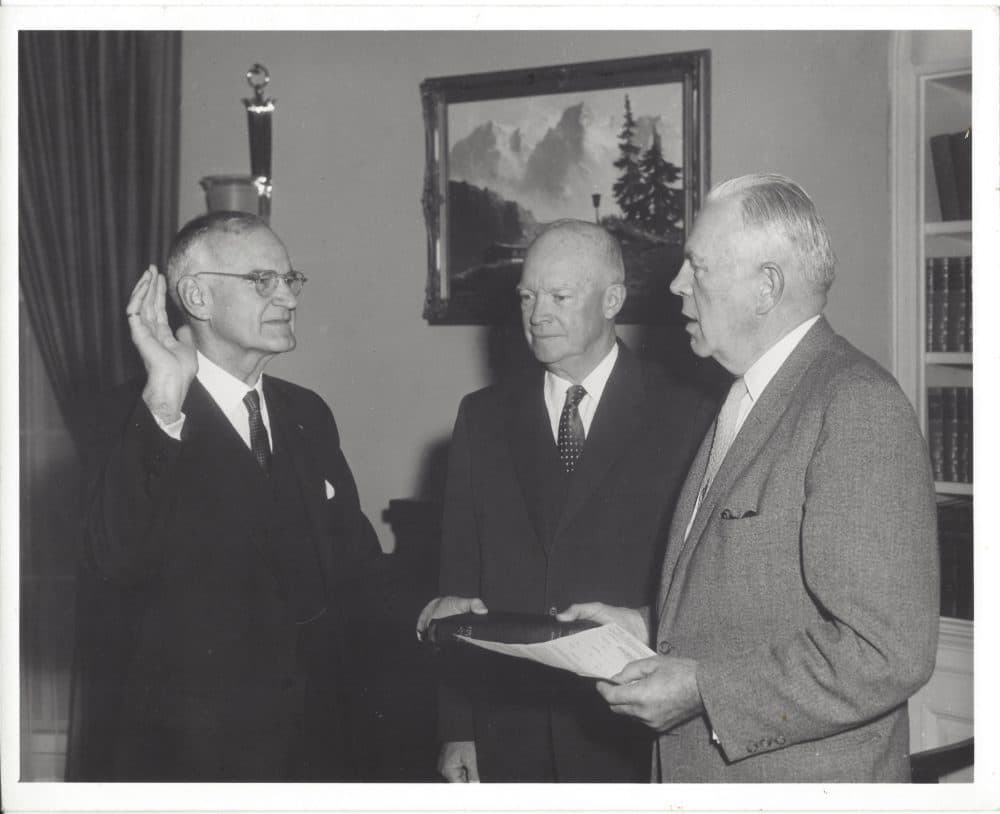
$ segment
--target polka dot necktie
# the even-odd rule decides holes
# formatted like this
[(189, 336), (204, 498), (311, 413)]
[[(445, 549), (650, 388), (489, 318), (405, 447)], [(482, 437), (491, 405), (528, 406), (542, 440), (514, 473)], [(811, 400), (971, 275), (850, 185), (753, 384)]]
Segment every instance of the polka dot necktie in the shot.
[(578, 409), (579, 403), (586, 394), (586, 390), (581, 385), (573, 385), (567, 390), (564, 406), (560, 417), (558, 433), (558, 449), (561, 463), (567, 473), (572, 473), (582, 452), (585, 439), (583, 426)]
[(251, 390), (245, 395), (243, 402), (248, 412), (251, 446), (254, 457), (263, 471), (269, 472), (271, 461), (271, 453), (267, 429), (264, 424), (260, 408), (259, 395), (256, 390)]

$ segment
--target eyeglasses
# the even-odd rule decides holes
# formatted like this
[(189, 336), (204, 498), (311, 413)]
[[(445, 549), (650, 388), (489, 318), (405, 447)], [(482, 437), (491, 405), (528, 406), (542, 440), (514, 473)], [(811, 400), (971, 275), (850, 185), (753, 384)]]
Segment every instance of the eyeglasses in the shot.
[(237, 278), (252, 282), (258, 295), (262, 297), (270, 297), (276, 289), (279, 280), (283, 280), (293, 295), (298, 296), (308, 278), (299, 271), (293, 270), (283, 274), (273, 270), (254, 270), (244, 274), (239, 274), (219, 272), (200, 272), (192, 276), (210, 275), (215, 276), (223, 276)]

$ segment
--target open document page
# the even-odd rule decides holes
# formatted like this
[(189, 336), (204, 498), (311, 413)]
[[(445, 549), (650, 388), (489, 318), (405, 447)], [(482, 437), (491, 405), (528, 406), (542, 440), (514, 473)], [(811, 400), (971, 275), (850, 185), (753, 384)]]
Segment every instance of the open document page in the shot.
[(616, 624), (608, 624), (540, 643), (522, 644), (511, 644), (475, 639), (459, 635), (455, 638), (472, 645), (499, 653), (524, 658), (591, 678), (607, 679), (616, 674), (629, 662), (655, 655), (651, 649), (634, 636)]

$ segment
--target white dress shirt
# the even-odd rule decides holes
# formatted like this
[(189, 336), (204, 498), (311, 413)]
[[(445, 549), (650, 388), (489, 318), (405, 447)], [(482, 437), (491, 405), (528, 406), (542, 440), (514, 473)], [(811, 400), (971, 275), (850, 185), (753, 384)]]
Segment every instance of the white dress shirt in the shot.
[[(258, 377), (256, 383), (251, 387), (217, 365), (197, 351), (198, 370), (196, 376), (214, 402), (216, 403), (237, 432), (248, 448), (252, 448), (249, 427), (249, 415), (243, 399), (249, 390), (253, 389), (258, 392), (263, 422), (267, 430), (269, 445), (273, 451), (273, 444), (270, 420), (267, 403), (262, 390), (262, 378)], [(182, 413), (180, 418), (167, 426), (156, 419), (160, 427), (173, 438), (179, 440), (186, 416)]]
[[(590, 427), (602, 395), (620, 352), (616, 341), (610, 351), (584, 379), (581, 384), (587, 392), (578, 405), (578, 410), (584, 430), (584, 437), (588, 436)], [(565, 402), (566, 393), (573, 383), (546, 370), (543, 389), (545, 404), (549, 416), (554, 441), (558, 444), (558, 430), (560, 418)]]
[(747, 370), (743, 377), (747, 390), (747, 395), (741, 403), (736, 422), (736, 432), (738, 433), (748, 414), (766, 387), (808, 331), (819, 320), (819, 315), (815, 315), (794, 328), (771, 347)]

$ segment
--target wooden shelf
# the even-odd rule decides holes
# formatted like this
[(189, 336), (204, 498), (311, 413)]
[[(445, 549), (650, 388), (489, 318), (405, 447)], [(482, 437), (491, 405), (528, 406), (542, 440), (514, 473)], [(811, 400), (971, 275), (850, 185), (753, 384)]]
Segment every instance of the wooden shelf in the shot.
[(934, 487), (936, 492), (940, 494), (969, 496), (973, 495), (973, 483), (943, 482), (935, 481)]
[(926, 352), (924, 356), (925, 364), (970, 367), (973, 365), (973, 359), (972, 352)]
[(966, 236), (971, 237), (972, 233), (972, 220), (955, 220), (953, 221), (941, 221), (929, 222), (924, 224), (924, 235), (929, 236), (945, 235), (952, 236)]

